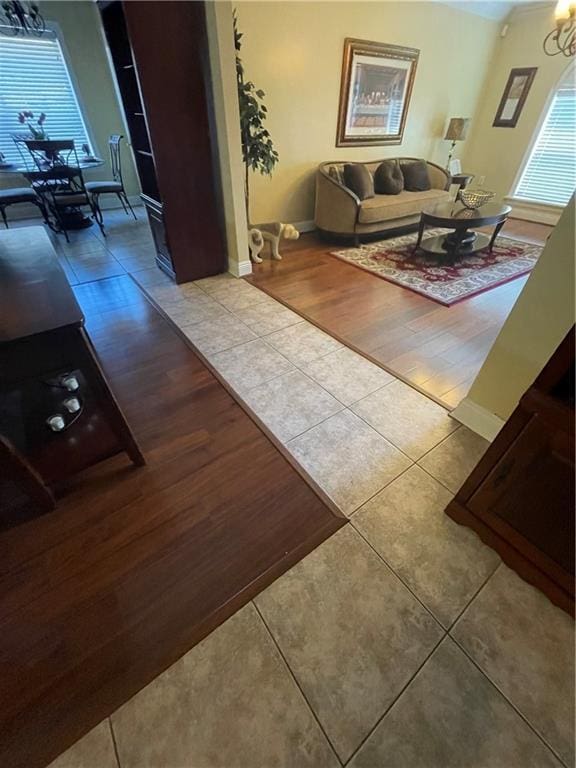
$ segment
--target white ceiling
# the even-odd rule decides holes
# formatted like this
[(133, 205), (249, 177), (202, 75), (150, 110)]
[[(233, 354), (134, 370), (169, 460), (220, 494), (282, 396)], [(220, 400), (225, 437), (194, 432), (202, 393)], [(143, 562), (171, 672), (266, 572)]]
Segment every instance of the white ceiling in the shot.
[(539, 0), (515, 0), (511, 1), (505, 0), (454, 0), (451, 2), (444, 2), (443, 4), (486, 18), (498, 20), (502, 20), (507, 17), (514, 7), (527, 4), (526, 3), (538, 1)]

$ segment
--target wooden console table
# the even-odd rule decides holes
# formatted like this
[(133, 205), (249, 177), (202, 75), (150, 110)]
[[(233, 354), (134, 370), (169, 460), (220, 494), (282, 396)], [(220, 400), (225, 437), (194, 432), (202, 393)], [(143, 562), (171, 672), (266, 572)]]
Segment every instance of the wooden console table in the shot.
[[(1, 506), (4, 510), (18, 492), (34, 502), (38, 512), (45, 511), (53, 498), (53, 488), (72, 474), (124, 450), (137, 467), (145, 464), (144, 458), (105, 377), (84, 325), (84, 317), (65, 276), (48, 236), (42, 227), (27, 227), (0, 232), (0, 438), (0, 499), (4, 496)], [(49, 420), (56, 416), (56, 424), (51, 427)]]

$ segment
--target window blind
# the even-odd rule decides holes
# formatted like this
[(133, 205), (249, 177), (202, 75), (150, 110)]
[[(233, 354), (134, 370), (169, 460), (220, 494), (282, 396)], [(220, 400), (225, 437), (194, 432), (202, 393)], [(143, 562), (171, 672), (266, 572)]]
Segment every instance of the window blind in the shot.
[(565, 79), (556, 92), (513, 196), (531, 202), (564, 205), (568, 202), (576, 187), (576, 89), (572, 71), (569, 80)]
[(27, 133), (26, 127), (19, 123), (17, 118), (19, 111), (28, 110), (34, 112), (34, 122), (43, 111), (47, 116), (44, 128), (50, 139), (74, 139), (78, 152), (83, 144), (90, 144), (86, 128), (69, 74), (59, 40), (54, 32), (48, 30), (41, 38), (18, 37), (14, 38), (0, 36), (0, 150), (9, 162), (22, 163), (21, 156), (10, 135)]

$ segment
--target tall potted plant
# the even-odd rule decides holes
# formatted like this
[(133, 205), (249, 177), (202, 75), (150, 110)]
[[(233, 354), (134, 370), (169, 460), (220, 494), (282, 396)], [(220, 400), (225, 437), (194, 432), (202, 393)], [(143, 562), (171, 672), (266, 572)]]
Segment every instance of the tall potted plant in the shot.
[(249, 178), (250, 170), (259, 172), (264, 175), (270, 176), (279, 158), (268, 131), (264, 126), (267, 115), (267, 109), (262, 100), (265, 95), (264, 91), (256, 88), (253, 82), (245, 80), (244, 70), (240, 55), (242, 35), (238, 29), (237, 14), (234, 10), (234, 30), (236, 57), (236, 66), (242, 149), (245, 168), (245, 196), (247, 220), (250, 227), (250, 207)]

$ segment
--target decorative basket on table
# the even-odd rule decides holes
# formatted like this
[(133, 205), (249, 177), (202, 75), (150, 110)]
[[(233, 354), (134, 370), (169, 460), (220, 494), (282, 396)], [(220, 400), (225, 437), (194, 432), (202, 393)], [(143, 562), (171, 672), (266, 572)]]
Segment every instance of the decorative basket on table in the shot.
[(460, 191), (459, 198), (465, 207), (472, 210), (480, 207), (491, 200), (495, 197), (495, 193), (489, 191), (477, 189), (465, 189)]

